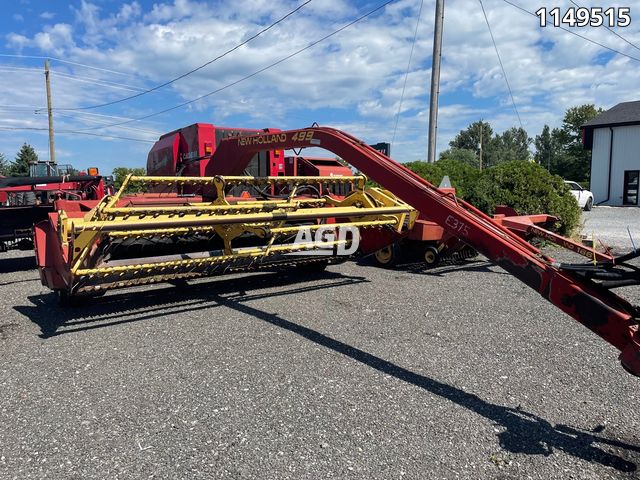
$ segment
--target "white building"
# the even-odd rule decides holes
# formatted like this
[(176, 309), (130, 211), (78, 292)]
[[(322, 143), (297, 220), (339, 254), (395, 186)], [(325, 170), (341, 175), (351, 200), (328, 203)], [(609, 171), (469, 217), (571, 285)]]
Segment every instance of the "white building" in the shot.
[(591, 190), (594, 195), (594, 204), (618, 206), (638, 206), (639, 195), (640, 163), (640, 101), (621, 103), (602, 113), (583, 126), (583, 139), (585, 148), (592, 151), (591, 172)]

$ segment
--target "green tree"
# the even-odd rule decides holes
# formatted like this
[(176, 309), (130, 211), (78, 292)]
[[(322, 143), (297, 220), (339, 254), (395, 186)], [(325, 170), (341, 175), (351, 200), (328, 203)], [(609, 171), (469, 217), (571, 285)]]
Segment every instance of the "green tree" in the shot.
[(506, 205), (512, 207), (521, 215), (540, 213), (547, 213), (559, 218), (559, 230), (561, 234), (569, 235), (578, 224), (581, 217), (581, 211), (575, 198), (561, 178), (548, 172), (545, 168), (532, 162), (513, 161), (504, 163), (483, 171), (480, 178), (473, 187), (471, 194), (467, 199), (473, 205), (489, 214), (493, 214), (497, 205)]
[(29, 176), (30, 170), (30, 164), (37, 163), (38, 161), (38, 157), (33, 147), (26, 143), (24, 143), (17, 155), (15, 159), (11, 164), (9, 168), (9, 175), (13, 177)]
[(569, 108), (565, 113), (561, 129), (555, 129), (552, 133), (552, 137), (559, 147), (559, 153), (555, 159), (556, 161), (551, 163), (551, 172), (564, 178), (588, 184), (590, 176), (591, 156), (591, 152), (583, 148), (581, 127), (587, 122), (600, 114), (603, 110), (592, 104), (586, 104)]
[(0, 175), (5, 176), (9, 175), (9, 165), (4, 154), (0, 152)]
[(556, 140), (558, 134), (555, 128), (552, 132), (549, 126), (545, 124), (540, 135), (536, 135), (534, 142), (535, 150), (534, 158), (537, 163), (551, 171), (551, 164), (555, 165), (559, 152), (558, 146)]
[[(131, 174), (135, 176), (144, 176), (146, 173), (145, 168), (115, 167), (112, 173), (114, 177), (114, 188), (117, 192), (122, 185), (127, 175)], [(134, 193), (147, 191), (144, 185), (139, 183), (130, 183), (127, 188), (125, 193)]]
[(492, 156), (487, 159), (491, 161), (485, 163), (490, 166), (514, 160), (524, 161), (528, 161), (531, 155), (529, 149), (532, 140), (524, 129), (520, 127), (513, 127), (496, 136), (492, 141)]
[[(494, 135), (493, 130), (488, 122), (479, 121), (471, 124), (465, 129), (460, 131), (450, 143), (451, 151), (466, 150), (474, 153), (477, 160), (476, 166), (481, 164), (482, 168), (496, 165), (507, 161), (518, 160), (529, 160), (531, 155), (529, 149), (532, 140), (524, 129), (519, 127), (513, 127), (500, 134)], [(468, 156), (461, 159), (459, 155), (452, 158), (463, 160), (471, 160)]]
[(483, 166), (491, 163), (493, 155), (493, 130), (488, 122), (479, 121), (471, 123), (466, 129), (460, 131), (456, 136), (449, 144), (452, 149), (461, 149), (470, 150), (474, 152), (479, 159), (480, 156), (480, 144), (482, 139), (482, 162)]
[(456, 161), (476, 167), (480, 166), (479, 165), (479, 159), (474, 150), (459, 148), (450, 148), (452, 149), (445, 150), (441, 152), (439, 157), (439, 161), (448, 160), (452, 161)]

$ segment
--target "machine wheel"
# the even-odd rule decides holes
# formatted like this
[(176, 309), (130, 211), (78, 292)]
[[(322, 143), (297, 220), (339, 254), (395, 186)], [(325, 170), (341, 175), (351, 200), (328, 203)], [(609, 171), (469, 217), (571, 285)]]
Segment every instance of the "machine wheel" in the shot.
[(593, 199), (591, 198), (589, 198), (586, 203), (584, 207), (584, 211), (591, 211), (593, 204)]
[(437, 266), (440, 260), (440, 254), (437, 248), (433, 246), (429, 246), (425, 248), (424, 256), (424, 260), (428, 267), (431, 268)]
[(378, 265), (387, 268), (391, 268), (395, 266), (398, 262), (400, 257), (400, 247), (398, 243), (393, 243), (382, 248), (374, 253), (375, 260)]

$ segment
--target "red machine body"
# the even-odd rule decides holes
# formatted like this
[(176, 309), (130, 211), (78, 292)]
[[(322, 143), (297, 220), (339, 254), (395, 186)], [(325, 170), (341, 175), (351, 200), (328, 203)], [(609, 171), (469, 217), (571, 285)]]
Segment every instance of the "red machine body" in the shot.
[[(206, 176), (210, 160), (222, 140), (231, 137), (244, 136), (262, 132), (264, 130), (221, 127), (205, 123), (198, 123), (178, 129), (161, 136), (149, 152), (147, 160), (147, 174), (151, 176)], [(237, 175), (245, 171), (247, 175), (256, 176), (283, 176), (285, 171), (284, 154), (282, 150), (271, 150), (258, 153), (251, 160)]]
[(96, 201), (108, 193), (110, 187), (106, 187), (102, 177), (97, 175), (78, 174), (70, 175), (39, 177), (6, 177), (0, 178), (0, 252), (15, 247), (23, 249), (34, 248), (31, 239), (34, 224), (47, 218), (48, 214), (54, 211), (56, 201), (64, 199), (83, 200), (92, 200)]

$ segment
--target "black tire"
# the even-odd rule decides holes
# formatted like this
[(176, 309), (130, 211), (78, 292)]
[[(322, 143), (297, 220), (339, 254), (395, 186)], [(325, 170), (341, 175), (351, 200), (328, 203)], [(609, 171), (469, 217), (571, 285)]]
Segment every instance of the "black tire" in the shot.
[(393, 243), (375, 252), (373, 256), (377, 265), (386, 268), (391, 268), (395, 267), (398, 263), (400, 259), (401, 251), (400, 245), (397, 243)]
[(584, 211), (591, 211), (593, 204), (593, 198), (590, 197), (587, 201), (584, 207)]
[(437, 248), (433, 246), (427, 246), (425, 249), (424, 256), (423, 258), (425, 263), (429, 268), (433, 268), (439, 264), (440, 260), (440, 254)]

